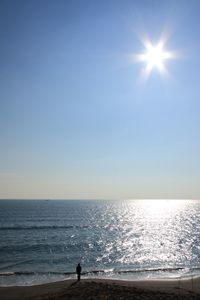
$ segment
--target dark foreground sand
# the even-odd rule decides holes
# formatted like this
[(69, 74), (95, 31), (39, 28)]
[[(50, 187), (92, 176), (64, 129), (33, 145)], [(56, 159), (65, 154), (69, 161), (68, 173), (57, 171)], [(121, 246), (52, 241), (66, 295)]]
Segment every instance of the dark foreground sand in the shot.
[(79, 299), (84, 300), (99, 299), (103, 300), (104, 299), (121, 299), (127, 300), (131, 299), (138, 300), (180, 300), (200, 300), (200, 277), (193, 278), (178, 280), (179, 279), (169, 280), (156, 280), (134, 281), (103, 280), (97, 279), (84, 279), (79, 282), (71, 280), (41, 285), (24, 287), (0, 287), (0, 300), (22, 300), (26, 299), (43, 300), (56, 300)]

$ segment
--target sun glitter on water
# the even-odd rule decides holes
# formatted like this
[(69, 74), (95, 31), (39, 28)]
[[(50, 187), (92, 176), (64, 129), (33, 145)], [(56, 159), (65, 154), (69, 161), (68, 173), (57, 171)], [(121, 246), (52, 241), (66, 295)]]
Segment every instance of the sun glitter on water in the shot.
[(144, 209), (145, 210), (147, 215), (158, 216), (158, 215), (163, 218), (174, 212), (176, 212), (183, 208), (188, 204), (188, 200), (175, 200), (169, 199), (171, 200), (159, 199), (148, 199), (144, 200), (140, 200), (140, 204)]

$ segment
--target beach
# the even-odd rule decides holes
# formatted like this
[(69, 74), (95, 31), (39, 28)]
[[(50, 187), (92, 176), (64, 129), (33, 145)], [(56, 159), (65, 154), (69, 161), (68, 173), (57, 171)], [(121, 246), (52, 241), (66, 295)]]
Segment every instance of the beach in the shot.
[(0, 287), (0, 300), (24, 300), (29, 299), (40, 300), (55, 299), (53, 300), (80, 299), (84, 300), (95, 299), (118, 299), (123, 300), (121, 299), (156, 300), (173, 300), (177, 299), (186, 300), (200, 300), (200, 277), (192, 277), (185, 279), (176, 279), (150, 280), (130, 281), (99, 279), (83, 279), (79, 282), (75, 280), (68, 280), (52, 283), (40, 285), (20, 287), (12, 286), (14, 287)]

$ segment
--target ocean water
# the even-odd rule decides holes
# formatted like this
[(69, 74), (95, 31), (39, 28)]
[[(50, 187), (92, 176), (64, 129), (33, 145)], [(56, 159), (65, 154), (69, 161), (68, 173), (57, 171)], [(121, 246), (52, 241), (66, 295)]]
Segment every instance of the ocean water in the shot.
[(200, 202), (191, 200), (122, 200), (118, 201), (52, 200), (48, 201), (40, 200), (0, 200), (0, 285), (29, 285), (71, 278), (75, 278), (75, 268), (78, 262), (82, 264), (83, 277), (113, 278), (122, 279), (166, 278), (188, 276), (192, 274), (200, 274)]

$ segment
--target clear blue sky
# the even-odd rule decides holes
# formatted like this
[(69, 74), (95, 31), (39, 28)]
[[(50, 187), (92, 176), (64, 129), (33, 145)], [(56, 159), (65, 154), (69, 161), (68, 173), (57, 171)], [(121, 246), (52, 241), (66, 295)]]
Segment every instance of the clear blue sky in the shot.
[[(103, 1), (76, 1), (0, 0), (0, 198), (117, 198), (200, 198), (200, 192), (200, 64), (200, 4), (199, 0), (177, 1), (148, 0), (128, 1), (107, 0)], [(140, 40), (140, 35), (145, 32), (153, 42), (158, 41), (161, 34), (166, 29), (171, 33), (165, 47), (170, 50), (178, 50), (181, 54), (180, 58), (166, 61), (165, 65), (171, 77), (164, 80), (157, 70), (153, 70), (147, 81), (141, 83), (138, 79), (142, 64), (130, 64), (130, 54), (144, 52), (144, 47)]]

